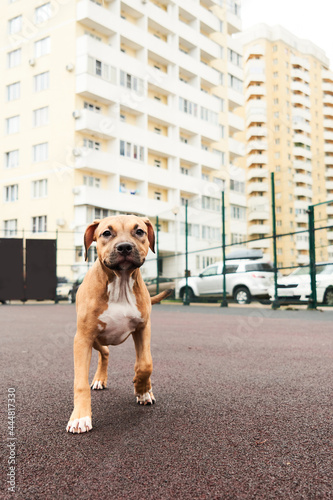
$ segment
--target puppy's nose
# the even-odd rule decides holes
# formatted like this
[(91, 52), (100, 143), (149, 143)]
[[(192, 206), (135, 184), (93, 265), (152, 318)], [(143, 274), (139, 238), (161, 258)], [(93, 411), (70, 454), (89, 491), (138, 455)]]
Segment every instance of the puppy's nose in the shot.
[(131, 253), (133, 249), (133, 245), (132, 244), (127, 242), (123, 242), (116, 245), (116, 251), (122, 255), (127, 255)]

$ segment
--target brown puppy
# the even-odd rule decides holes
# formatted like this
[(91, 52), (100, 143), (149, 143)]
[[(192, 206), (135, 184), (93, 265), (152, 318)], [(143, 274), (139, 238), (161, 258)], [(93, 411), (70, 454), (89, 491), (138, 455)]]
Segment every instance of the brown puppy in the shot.
[(77, 318), (77, 332), (74, 339), (74, 408), (66, 430), (73, 433), (82, 433), (92, 429), (91, 416), (91, 398), (88, 378), (92, 347), (99, 351), (98, 367), (91, 385), (91, 389), (104, 389), (107, 384), (107, 369), (109, 352), (108, 345), (118, 345), (125, 341), (131, 333), (135, 342), (136, 355), (134, 383), (134, 391), (138, 403), (146, 405), (155, 402), (150, 379), (153, 367), (150, 349), (150, 339), (151, 331), (150, 322), (151, 302), (156, 303), (169, 295), (167, 291), (151, 299), (139, 269), (144, 262), (149, 248), (154, 252), (154, 231), (149, 219), (130, 215), (110, 217), (95, 221), (87, 227), (84, 238), (86, 254), (92, 242), (96, 240), (98, 258), (86, 275), (78, 291), (76, 300)]

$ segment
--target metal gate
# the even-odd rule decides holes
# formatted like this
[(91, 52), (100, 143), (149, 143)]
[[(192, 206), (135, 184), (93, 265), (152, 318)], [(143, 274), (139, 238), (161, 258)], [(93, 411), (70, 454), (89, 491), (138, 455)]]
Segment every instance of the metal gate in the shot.
[(56, 269), (56, 240), (27, 239), (7, 238), (0, 238), (0, 301), (11, 300), (56, 300), (56, 288), (57, 284)]

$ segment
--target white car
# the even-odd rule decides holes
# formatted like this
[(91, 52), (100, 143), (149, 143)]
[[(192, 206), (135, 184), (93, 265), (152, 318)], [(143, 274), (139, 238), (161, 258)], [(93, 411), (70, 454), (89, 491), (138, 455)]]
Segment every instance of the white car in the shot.
[[(265, 299), (269, 297), (268, 293), (268, 289), (274, 279), (274, 270), (272, 264), (261, 258), (262, 259), (239, 259), (227, 260), (226, 265), (226, 289), (228, 297), (233, 297), (240, 304), (250, 303), (253, 298), (258, 299)], [(198, 298), (221, 298), (223, 293), (223, 262), (217, 262), (205, 268), (197, 277), (188, 277), (188, 297), (191, 302)], [(176, 294), (178, 298), (184, 299), (186, 280), (184, 277), (177, 285)]]
[[(289, 275), (278, 280), (278, 299), (284, 303), (299, 302), (308, 302), (311, 292), (311, 286), (309, 266), (306, 266), (298, 268)], [(316, 276), (317, 302), (333, 306), (333, 263), (318, 263), (316, 266)], [(272, 300), (274, 298), (274, 286), (269, 287), (269, 294)]]

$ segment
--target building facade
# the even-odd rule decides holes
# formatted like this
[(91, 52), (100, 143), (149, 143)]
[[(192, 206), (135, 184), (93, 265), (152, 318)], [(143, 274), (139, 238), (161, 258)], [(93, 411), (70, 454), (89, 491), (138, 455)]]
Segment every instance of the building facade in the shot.
[[(309, 41), (299, 39), (280, 26), (257, 25), (240, 36), (244, 49), (245, 134), (248, 206), (248, 238), (258, 239), (252, 243), (253, 248), (264, 248), (268, 255), (272, 255), (271, 240), (258, 240), (272, 233), (270, 173), (274, 171), (277, 234), (300, 232), (298, 234), (281, 237), (277, 240), (278, 267), (290, 267), (308, 263), (308, 232), (301, 233), (308, 228), (308, 205), (333, 199), (332, 183), (333, 137), (333, 76), (328, 67), (328, 60), (323, 51)], [(333, 257), (333, 246), (332, 230), (317, 232), (317, 261), (324, 261)], [(324, 204), (315, 214), (320, 225), (331, 225), (333, 208)]]
[[(31, 3), (27, 0), (9, 2), (1, 19), (1, 51), (0, 68), (5, 88), (0, 100), (2, 171), (1, 229), (4, 236), (33, 235), (37, 237), (53, 237), (58, 232), (58, 275), (74, 277), (86, 269), (83, 259), (83, 236), (86, 226), (95, 219), (117, 214), (130, 213), (149, 217), (154, 224), (159, 216), (159, 251), (164, 258), (160, 265), (161, 274), (180, 277), (184, 272), (184, 205), (188, 203), (190, 266), (192, 274), (221, 256), (216, 248), (221, 242), (221, 190), (225, 188), (227, 204), (227, 225), (229, 242), (246, 238), (246, 220), (245, 171), (237, 163), (244, 151), (237, 135), (245, 126), (240, 110), (244, 103), (242, 57), (232, 35), (240, 30), (239, 3), (233, 0), (122, 0), (87, 0)], [(155, 276), (156, 262), (151, 253), (144, 274)], [(89, 260), (96, 258), (93, 251)]]

